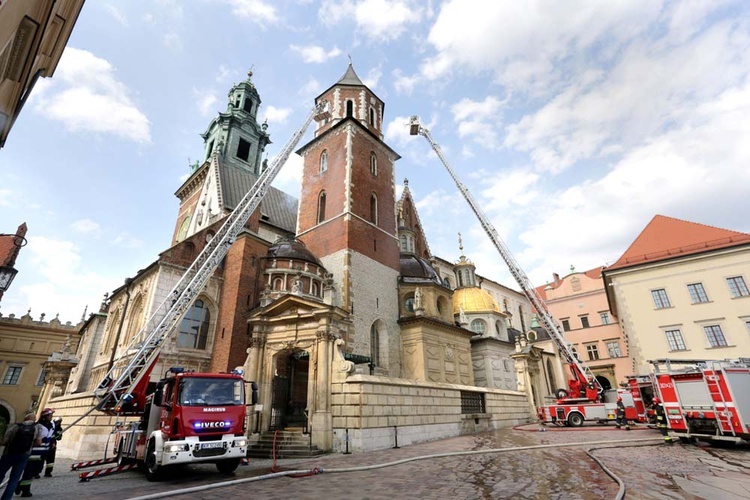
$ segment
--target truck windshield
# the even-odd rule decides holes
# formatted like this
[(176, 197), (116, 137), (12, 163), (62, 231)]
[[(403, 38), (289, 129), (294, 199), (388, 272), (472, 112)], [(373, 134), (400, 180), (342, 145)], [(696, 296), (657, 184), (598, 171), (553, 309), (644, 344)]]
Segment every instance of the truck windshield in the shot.
[(244, 384), (241, 380), (216, 378), (191, 378), (184, 378), (180, 381), (178, 399), (179, 403), (184, 406), (233, 405), (240, 405), (244, 404)]

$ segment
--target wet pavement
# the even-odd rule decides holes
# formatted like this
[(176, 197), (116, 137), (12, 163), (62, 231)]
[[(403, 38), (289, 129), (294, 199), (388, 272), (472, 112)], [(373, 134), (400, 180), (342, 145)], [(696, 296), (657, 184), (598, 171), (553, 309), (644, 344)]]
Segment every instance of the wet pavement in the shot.
[[(218, 497), (277, 499), (396, 499), (405, 498), (474, 499), (514, 498), (529, 499), (615, 499), (620, 487), (587, 452), (587, 450), (626, 485), (626, 498), (651, 499), (750, 499), (750, 447), (722, 448), (685, 444), (663, 445), (658, 431), (642, 428), (629, 432), (598, 426), (570, 429), (549, 428), (542, 433), (534, 425), (360, 454), (333, 454), (312, 459), (278, 461), (277, 470), (308, 470), (318, 467), (324, 469), (322, 474), (299, 478), (281, 477), (257, 481), (250, 478), (271, 474), (272, 461), (253, 459), (230, 477), (220, 475), (212, 464), (176, 468), (161, 482), (151, 483), (136, 471), (80, 483), (77, 472), (69, 472), (70, 460), (58, 460), (54, 478), (35, 480), (32, 489), (35, 498), (122, 499), (164, 493), (170, 498), (214, 500)], [(374, 468), (379, 465), (418, 457), (502, 448), (508, 450), (488, 453), (420, 459), (386, 467)], [(338, 468), (367, 467), (371, 469), (351, 472), (334, 472)], [(211, 489), (186, 493), (179, 490), (204, 486)], [(566, 447), (514, 449), (541, 445)]]

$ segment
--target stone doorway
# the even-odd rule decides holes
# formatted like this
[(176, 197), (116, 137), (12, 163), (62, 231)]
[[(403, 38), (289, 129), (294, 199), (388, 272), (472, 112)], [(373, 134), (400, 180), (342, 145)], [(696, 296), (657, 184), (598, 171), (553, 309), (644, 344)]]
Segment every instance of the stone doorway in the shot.
[(301, 350), (286, 350), (276, 356), (276, 364), (272, 386), (272, 396), (270, 430), (275, 430), (299, 428), (306, 432), (308, 423), (307, 414), (308, 402), (309, 352)]

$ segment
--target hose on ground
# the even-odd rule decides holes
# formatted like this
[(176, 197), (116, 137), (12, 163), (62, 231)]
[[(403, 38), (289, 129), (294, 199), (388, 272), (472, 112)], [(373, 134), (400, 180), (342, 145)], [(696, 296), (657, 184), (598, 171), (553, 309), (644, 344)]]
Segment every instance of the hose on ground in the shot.
[[(601, 449), (605, 449), (608, 447), (594, 447), (586, 450), (587, 455), (599, 465), (604, 472), (617, 482), (619, 488), (618, 493), (615, 498), (615, 500), (621, 500), (624, 498), (626, 491), (626, 487), (623, 481), (601, 462), (597, 457), (593, 455), (593, 451)], [(650, 446), (659, 445), (662, 443), (642, 443), (632, 446)]]
[(548, 449), (553, 448), (580, 447), (615, 444), (652, 442), (655, 438), (602, 441), (537, 445), (516, 447), (463, 451), (418, 456), (385, 463), (353, 467), (324, 469), (319, 468), (278, 472), (247, 478), (238, 479), (175, 490), (171, 490), (153, 494), (131, 498), (131, 500), (149, 500), (199, 492), (217, 488), (242, 484), (280, 477), (318, 474), (327, 473), (340, 473), (372, 470), (399, 465), (415, 461), (439, 458), (520, 451)]

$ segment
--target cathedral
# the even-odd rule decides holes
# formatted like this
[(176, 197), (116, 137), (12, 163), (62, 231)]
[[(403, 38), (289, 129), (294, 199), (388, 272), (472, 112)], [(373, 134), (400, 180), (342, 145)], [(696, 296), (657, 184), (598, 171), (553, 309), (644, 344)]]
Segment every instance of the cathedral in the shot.
[[(357, 452), (392, 446), (396, 431), (402, 445), (529, 422), (535, 407), (565, 379), (557, 351), (545, 342), (525, 295), (478, 275), (458, 236), (459, 260), (451, 261), (432, 255), (407, 180), (399, 197), (396, 193), (395, 163), (401, 157), (383, 139), (384, 102), (361, 81), (350, 64), (342, 77), (314, 100), (328, 102), (330, 112), (317, 123), (313, 138), (296, 151), (304, 159), (300, 200), (272, 187), (163, 349), (151, 377), (156, 380), (172, 365), (205, 372), (226, 372), (243, 365), (246, 379), (258, 382), (260, 398), (247, 428), (261, 433), (278, 430), (306, 432), (315, 446), (324, 451), (342, 450), (345, 443)], [(125, 364), (144, 324), (266, 167), (262, 156), (271, 140), (267, 124), (256, 121), (261, 99), (250, 75), (230, 90), (226, 111), (218, 114), (202, 135), (206, 154), (175, 193), (180, 202), (171, 245), (154, 262), (123, 282), (86, 321), (66, 390), (50, 401), (66, 419), (82, 415), (95, 401), (91, 392), (111, 369)], [(87, 417), (61, 451), (61, 455), (89, 460), (103, 447), (111, 417)]]

